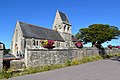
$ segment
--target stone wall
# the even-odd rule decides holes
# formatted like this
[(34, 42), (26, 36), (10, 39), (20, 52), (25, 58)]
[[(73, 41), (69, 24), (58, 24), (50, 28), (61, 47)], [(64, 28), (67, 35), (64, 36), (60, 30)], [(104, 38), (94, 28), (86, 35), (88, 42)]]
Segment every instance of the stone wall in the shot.
[(25, 52), (25, 63), (26, 67), (33, 66), (31, 67), (35, 67), (44, 65), (48, 64), (46, 65), (55, 64), (61, 64), (65, 63), (68, 59), (73, 60), (74, 58), (79, 60), (83, 57), (87, 57), (95, 55), (99, 55), (99, 53), (102, 53), (100, 52), (107, 54), (120, 53), (120, 49), (106, 49), (108, 48), (101, 50), (100, 50), (96, 48), (84, 48), (80, 49), (55, 49), (51, 50), (45, 49), (26, 49)]
[(44, 49), (26, 49), (25, 54), (25, 64), (27, 67), (32, 66), (32, 67), (41, 66), (46, 64), (50, 65), (48, 64), (57, 64), (61, 63), (59, 64), (65, 63), (69, 58), (70, 60), (74, 59), (74, 58), (79, 60), (80, 59), (83, 57), (91, 56), (96, 55), (100, 54), (99, 53), (99, 50), (95, 48), (83, 48), (81, 49), (56, 49), (52, 50)]
[(10, 61), (10, 68), (15, 69), (15, 70), (25, 68), (25, 65), (24, 60), (14, 60)]

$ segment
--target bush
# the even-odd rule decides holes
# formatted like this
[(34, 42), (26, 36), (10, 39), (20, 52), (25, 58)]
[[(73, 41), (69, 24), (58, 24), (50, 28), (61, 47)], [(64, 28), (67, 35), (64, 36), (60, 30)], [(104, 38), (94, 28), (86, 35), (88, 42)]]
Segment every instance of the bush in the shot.
[(108, 45), (108, 48), (112, 49), (113, 48), (112, 45)]
[(66, 64), (65, 62), (65, 66), (71, 66), (71, 60), (67, 59)]
[(120, 49), (120, 46), (116, 46), (114, 47)]
[(83, 43), (81, 42), (75, 42), (75, 46), (78, 48), (82, 48), (83, 47)]
[(75, 59), (73, 59), (71, 63), (72, 65), (76, 65), (80, 64), (79, 60)]
[(0, 75), (0, 79), (5, 78), (7, 79), (12, 77), (12, 72), (10, 71), (4, 71), (4, 69)]
[(42, 41), (41, 42), (42, 46), (45, 48), (51, 49), (55, 47), (56, 46), (52, 46), (54, 45), (54, 41), (52, 40), (44, 40)]

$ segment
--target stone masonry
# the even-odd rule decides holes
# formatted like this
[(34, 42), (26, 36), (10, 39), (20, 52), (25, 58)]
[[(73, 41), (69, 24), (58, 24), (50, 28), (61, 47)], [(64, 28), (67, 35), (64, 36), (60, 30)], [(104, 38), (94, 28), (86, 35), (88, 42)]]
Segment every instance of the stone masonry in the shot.
[(24, 67), (37, 67), (45, 65), (58, 64), (64, 64), (67, 60), (71, 60), (75, 59), (79, 60), (83, 58), (84, 57), (88, 57), (96, 55), (99, 55), (101, 52), (107, 54), (115, 54), (120, 53), (120, 49), (110, 49), (106, 48), (102, 51), (96, 48), (85, 48), (79, 49), (75, 48), (73, 49), (55, 49), (51, 50), (45, 49), (25, 49), (25, 59), (19, 60), (13, 60), (10, 62), (10, 66), (16, 69), (20, 69)]
[[(26, 67), (31, 67), (29, 66), (35, 67), (44, 65), (57, 64), (61, 64), (65, 63), (69, 58), (71, 60), (76, 59), (80, 60), (82, 57), (93, 56), (93, 55), (97, 55), (99, 54), (99, 50), (95, 48), (84, 48), (80, 49), (56, 49), (52, 50), (44, 49), (26, 49), (25, 54), (25, 63)], [(120, 49), (105, 49), (105, 53), (108, 54), (116, 53), (120, 53)]]

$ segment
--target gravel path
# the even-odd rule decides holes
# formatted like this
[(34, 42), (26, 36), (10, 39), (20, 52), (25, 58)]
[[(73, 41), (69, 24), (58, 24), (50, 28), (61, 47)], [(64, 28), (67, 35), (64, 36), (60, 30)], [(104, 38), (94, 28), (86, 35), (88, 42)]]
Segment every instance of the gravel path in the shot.
[(15, 77), (8, 80), (120, 80), (120, 62), (115, 60), (99, 60), (101, 61), (97, 61), (84, 64), (76, 66), (67, 67), (62, 69), (58, 69), (56, 70), (50, 71), (39, 73), (27, 75), (18, 77)]

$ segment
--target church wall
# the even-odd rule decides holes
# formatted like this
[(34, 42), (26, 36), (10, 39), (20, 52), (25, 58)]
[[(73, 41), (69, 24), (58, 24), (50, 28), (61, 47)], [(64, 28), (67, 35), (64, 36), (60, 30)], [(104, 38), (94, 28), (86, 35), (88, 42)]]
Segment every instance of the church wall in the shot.
[(63, 38), (65, 42), (63, 43), (61, 43), (61, 47), (67, 48), (66, 47), (68, 48), (71, 47), (72, 40), (71, 37), (72, 35), (68, 33), (63, 32), (59, 32), (62, 37)]
[(42, 48), (41, 41), (40, 43), (41, 39), (28, 38), (26, 40), (26, 48), (29, 49), (38, 49)]
[(26, 46), (28, 49), (31, 48), (32, 42), (33, 41), (29, 38), (26, 38)]
[[(40, 48), (44, 49), (41, 43), (42, 40), (40, 39), (27, 38), (26, 39), (26, 48), (29, 49), (42, 49)], [(55, 46), (55, 48), (60, 48), (64, 46), (61, 46), (61, 44), (65, 44), (65, 42), (57, 41), (56, 40), (53, 46)], [(35, 46), (33, 43), (33, 39), (35, 42)]]
[(12, 46), (11, 50), (12, 48), (12, 54), (16, 56), (17, 56), (21, 54), (23, 54), (23, 52), (21, 52), (25, 49), (23, 47), (24, 43), (24, 39), (21, 28), (20, 27), (19, 22), (17, 22), (15, 30), (13, 36), (12, 43), (11, 48)]

